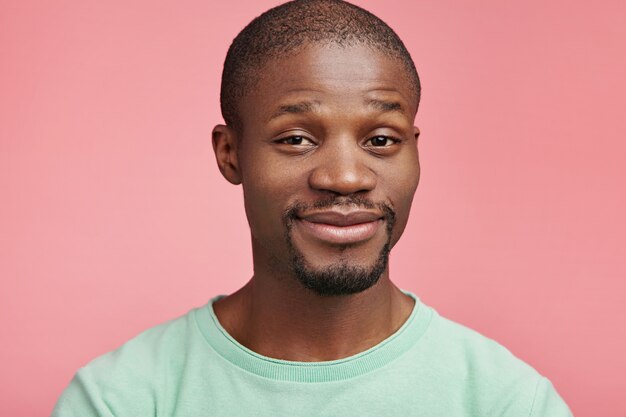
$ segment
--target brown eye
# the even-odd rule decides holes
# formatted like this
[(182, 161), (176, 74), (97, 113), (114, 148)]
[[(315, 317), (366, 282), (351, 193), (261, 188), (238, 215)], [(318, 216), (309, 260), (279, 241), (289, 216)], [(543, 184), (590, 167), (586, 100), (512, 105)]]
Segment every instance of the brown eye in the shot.
[(309, 145), (313, 144), (311, 140), (303, 136), (294, 135), (277, 140), (276, 142), (284, 144), (297, 146), (300, 145)]
[(298, 145), (302, 144), (304, 138), (300, 136), (291, 136), (293, 137), (286, 138), (284, 141), (284, 143), (292, 145)]
[(374, 136), (376, 137), (372, 137), (369, 141), (372, 147), (385, 147), (390, 145), (394, 143), (395, 142), (392, 138), (385, 136)]

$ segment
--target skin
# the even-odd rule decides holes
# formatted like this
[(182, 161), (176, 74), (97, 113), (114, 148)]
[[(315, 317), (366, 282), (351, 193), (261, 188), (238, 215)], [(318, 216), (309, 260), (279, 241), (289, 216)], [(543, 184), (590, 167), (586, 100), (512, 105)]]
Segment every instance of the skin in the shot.
[[(213, 131), (213, 144), (219, 169), (229, 182), (243, 185), (246, 212), (251, 231), (254, 275), (242, 289), (214, 304), (216, 314), (223, 327), (241, 344), (262, 355), (291, 361), (326, 361), (348, 357), (374, 346), (394, 333), (408, 318), (415, 303), (390, 281), (388, 268), (375, 285), (360, 293), (337, 296), (321, 296), (305, 288), (295, 279), (285, 235), (284, 212), (295, 203), (309, 204), (332, 197), (341, 203), (354, 195), (388, 205), (395, 211), (396, 219), (390, 238), (392, 246), (398, 241), (406, 225), (419, 177), (417, 142), (419, 131), (413, 124), (418, 103), (404, 68), (399, 62), (363, 45), (342, 46), (313, 44), (263, 67), (257, 86), (240, 103), (241, 128), (237, 131), (228, 126), (218, 124)], [(293, 243), (311, 270), (341, 264), (371, 267), (389, 237), (383, 224), (369, 239), (352, 244), (337, 244), (316, 238), (309, 233), (301, 220), (295, 220), (291, 235)], [(341, 210), (353, 210), (353, 206), (341, 206)], [(305, 216), (313, 210), (298, 215)]]

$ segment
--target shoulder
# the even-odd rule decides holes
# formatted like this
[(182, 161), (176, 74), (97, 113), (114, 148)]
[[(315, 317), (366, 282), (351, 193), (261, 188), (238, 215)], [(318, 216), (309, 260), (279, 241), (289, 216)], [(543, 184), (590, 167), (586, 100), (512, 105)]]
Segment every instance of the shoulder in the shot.
[[(469, 407), (493, 415), (519, 415), (542, 416), (546, 415), (569, 416), (569, 410), (549, 381), (530, 365), (519, 358), (501, 344), (477, 331), (439, 315), (434, 309), (424, 306), (432, 311), (433, 317), (428, 329), (418, 344), (422, 355), (428, 358), (430, 368), (436, 375), (440, 375), (442, 385), (455, 387), (456, 391), (470, 402)], [(552, 411), (559, 411), (552, 414), (546, 414), (540, 411), (547, 403)]]
[(184, 359), (184, 347), (188, 340), (196, 331), (196, 324), (194, 318), (195, 308), (184, 315), (148, 329), (126, 342), (118, 348), (95, 359), (80, 371), (87, 372), (95, 376), (108, 377), (130, 374), (136, 378), (147, 378), (151, 380), (164, 372), (178, 361)]
[(52, 417), (89, 416), (101, 416), (118, 415), (115, 410), (123, 410), (125, 414), (129, 412), (141, 415), (153, 412), (164, 395), (164, 391), (178, 370), (184, 366), (189, 345), (195, 343), (191, 340), (197, 336), (197, 326), (194, 315), (195, 309), (182, 316), (151, 328), (139, 334), (116, 349), (93, 360), (77, 372), (57, 403)]
[(522, 377), (535, 378), (539, 376), (536, 370), (516, 356), (503, 345), (473, 329), (439, 315), (434, 309), (427, 307), (433, 311), (433, 318), (428, 330), (424, 336), (426, 344), (432, 349), (436, 349), (449, 365), (453, 369), (465, 376), (470, 377), (477, 374), (494, 378), (511, 378)]

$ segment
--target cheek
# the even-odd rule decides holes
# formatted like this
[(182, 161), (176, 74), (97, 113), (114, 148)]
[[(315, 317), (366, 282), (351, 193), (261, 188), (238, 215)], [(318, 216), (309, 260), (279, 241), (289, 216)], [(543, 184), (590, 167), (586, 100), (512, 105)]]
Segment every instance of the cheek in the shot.
[(407, 224), (414, 196), (418, 185), (420, 172), (418, 163), (414, 162), (410, 169), (404, 170), (405, 174), (401, 176), (396, 176), (394, 180), (389, 184), (391, 192), (389, 196), (395, 210), (396, 216), (396, 221), (392, 237), (392, 243), (394, 244), (398, 241), (404, 230)]
[(242, 184), (244, 195), (245, 208), (252, 234), (259, 239), (266, 240), (282, 239), (284, 233), (282, 219), (283, 214), (296, 195), (296, 190), (302, 188), (298, 181), (298, 175), (272, 162), (269, 158), (258, 157), (257, 161), (266, 161), (262, 164), (251, 161), (245, 167)]

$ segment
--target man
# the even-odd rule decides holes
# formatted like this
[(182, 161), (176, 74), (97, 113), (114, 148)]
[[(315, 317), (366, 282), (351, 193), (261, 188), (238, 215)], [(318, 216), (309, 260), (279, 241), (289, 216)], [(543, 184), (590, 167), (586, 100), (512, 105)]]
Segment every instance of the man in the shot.
[(254, 19), (233, 41), (224, 66), (221, 94), (222, 111), (226, 124), (213, 128), (213, 143), (219, 170), (230, 183), (242, 185), (253, 247), (254, 275), (244, 287), (228, 297), (218, 297), (180, 318), (147, 331), (80, 370), (57, 404), (53, 416), (364, 416), (569, 416), (569, 410), (547, 380), (495, 342), (445, 319), (412, 295), (397, 288), (389, 279), (388, 255), (404, 230), (419, 177), (417, 143), (419, 131), (413, 124), (420, 97), (420, 84), (412, 59), (397, 35), (384, 22), (356, 6), (336, 0), (314, 0), (286, 3)]

